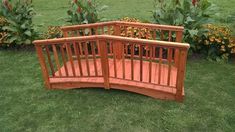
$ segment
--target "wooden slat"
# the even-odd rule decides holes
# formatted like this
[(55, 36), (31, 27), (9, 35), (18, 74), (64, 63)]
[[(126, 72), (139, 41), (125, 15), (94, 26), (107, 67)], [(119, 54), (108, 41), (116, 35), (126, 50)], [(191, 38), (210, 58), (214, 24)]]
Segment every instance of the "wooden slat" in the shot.
[(108, 26), (108, 35), (111, 35), (111, 28), (110, 30), (111, 26)]
[(149, 46), (150, 53), (149, 60), (149, 83), (153, 82), (152, 81), (152, 67), (153, 53), (153, 47), (151, 46)]
[(168, 37), (168, 41), (171, 42), (172, 40), (172, 31), (169, 31)]
[(88, 51), (87, 44), (89, 43), (85, 42), (84, 44), (85, 56), (86, 63), (88, 76), (90, 76), (90, 70), (89, 61), (88, 58), (89, 60), (88, 55)]
[(49, 75), (45, 60), (44, 56), (43, 55), (43, 51), (41, 46), (36, 46), (36, 49), (37, 53), (41, 68), (43, 76), (45, 86), (49, 89), (51, 88), (50, 82), (49, 79)]
[(72, 56), (72, 52), (70, 43), (66, 43), (66, 49), (68, 56), (68, 58), (71, 64), (72, 72), (73, 76), (76, 76), (74, 64)]
[(140, 81), (143, 81), (143, 47), (141, 43), (139, 46), (139, 51), (140, 65)]
[(67, 63), (66, 59), (63, 45), (60, 45), (60, 49), (63, 63), (64, 65), (66, 76), (68, 76), (68, 72)]
[(62, 75), (59, 61), (58, 54), (56, 48), (56, 46), (54, 45), (52, 45), (53, 52), (56, 64), (58, 72), (59, 72), (59, 73), (60, 78)]
[(97, 65), (96, 59), (96, 55), (94, 45), (94, 41), (93, 43), (91, 42), (92, 53), (94, 62), (95, 76), (98, 76)]
[(168, 75), (167, 84), (169, 87), (170, 83), (171, 73), (172, 68), (171, 70), (172, 66), (172, 50), (170, 47), (168, 50), (168, 56), (167, 54), (168, 60)]
[(81, 59), (78, 47), (80, 47), (78, 42), (77, 45), (75, 42), (74, 44), (74, 48), (77, 59), (78, 64), (80, 73), (80, 76), (83, 76), (83, 72), (82, 68)]
[[(113, 52), (113, 56), (114, 66), (114, 73), (116, 79), (117, 77), (117, 66), (116, 61), (117, 63), (116, 58), (116, 52)], [(114, 47), (115, 48), (116, 47), (112, 46), (113, 47), (113, 51), (115, 51)], [(112, 42), (112, 44), (113, 44), (113, 43)]]
[(162, 53), (163, 51), (162, 47), (160, 47), (159, 52), (159, 67), (158, 74), (159, 72), (158, 77), (158, 84), (161, 84), (161, 75), (162, 69), (161, 71), (162, 59)]
[(109, 79), (109, 65), (107, 53), (107, 43), (105, 41), (101, 40), (97, 42), (100, 44), (100, 48), (101, 62), (102, 70), (102, 74), (104, 78), (104, 85), (106, 89), (109, 89), (110, 88)]
[(46, 52), (48, 60), (49, 65), (53, 76), (55, 76), (55, 72), (54, 67), (52, 63), (49, 50), (48, 46), (45, 46), (46, 50)]
[(127, 44), (123, 43), (122, 47), (123, 46), (122, 50), (123, 48), (122, 53), (122, 61), (123, 75), (123, 79), (125, 79), (125, 52), (124, 48), (125, 50), (125, 45)]
[(161, 30), (160, 38), (162, 42), (163, 40), (164, 42), (164, 30)]
[(180, 55), (179, 60), (180, 60), (178, 64), (177, 76), (176, 89), (177, 89), (176, 94), (176, 100), (181, 101), (183, 100), (183, 94), (184, 80), (185, 72), (187, 57), (187, 49), (184, 49), (179, 52), (179, 57)]
[(133, 63), (134, 57), (134, 45), (135, 44), (131, 43), (131, 79), (134, 80), (134, 61)]
[(153, 28), (153, 40), (157, 40), (157, 39), (156, 36), (157, 38), (156, 32), (155, 28), (154, 30)]

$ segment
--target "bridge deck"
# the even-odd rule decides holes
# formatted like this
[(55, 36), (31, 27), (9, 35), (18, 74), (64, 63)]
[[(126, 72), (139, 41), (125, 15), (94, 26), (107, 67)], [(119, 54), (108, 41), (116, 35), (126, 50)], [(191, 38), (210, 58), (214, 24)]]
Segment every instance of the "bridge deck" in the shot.
[[(161, 64), (161, 70), (159, 70), (159, 63), (152, 63), (152, 70), (151, 81), (149, 78), (149, 62), (143, 60), (143, 79), (144, 80), (140, 81), (140, 60), (134, 60), (134, 70), (133, 79), (132, 81), (131, 66), (131, 61), (127, 59), (125, 61), (125, 66), (123, 69), (123, 60), (117, 60), (116, 63), (117, 72), (116, 73), (116, 78), (115, 76), (113, 59), (109, 59), (109, 72), (110, 70), (109, 76), (110, 88), (125, 90), (132, 91), (132, 92), (141, 93), (150, 96), (158, 98), (168, 99), (172, 98), (173, 99), (176, 92), (175, 88), (176, 84), (177, 69), (173, 65), (170, 72), (170, 86), (167, 86), (168, 80), (168, 65)], [(54, 75), (58, 77), (50, 77), (50, 83), (52, 84), (52, 88), (58, 88), (63, 89), (74, 88), (97, 87), (104, 87), (104, 78), (102, 77), (101, 64), (100, 58), (96, 60), (97, 66), (97, 77), (95, 71), (94, 60), (89, 60), (88, 62), (89, 66), (87, 66), (87, 62), (85, 60), (81, 60), (83, 76), (79, 71), (79, 66), (77, 61), (73, 61), (76, 75), (76, 77), (74, 77), (71, 66), (71, 62), (67, 62), (66, 64), (68, 71), (68, 77), (62, 77), (66, 76), (65, 65), (60, 68), (62, 75), (63, 76), (59, 77), (59, 72), (57, 71)], [(168, 94), (163, 96), (155, 91), (164, 92)], [(123, 70), (125, 67), (125, 80), (123, 77)], [(159, 84), (159, 71), (161, 71), (161, 78)], [(88, 76), (88, 68), (90, 73), (90, 76)]]

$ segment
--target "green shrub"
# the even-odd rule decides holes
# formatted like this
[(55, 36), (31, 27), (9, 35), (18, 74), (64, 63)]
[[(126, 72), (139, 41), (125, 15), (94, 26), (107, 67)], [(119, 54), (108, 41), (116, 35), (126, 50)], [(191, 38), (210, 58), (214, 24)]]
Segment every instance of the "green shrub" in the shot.
[(47, 32), (44, 33), (43, 36), (44, 39), (49, 39), (58, 38), (62, 38), (63, 34), (62, 36), (62, 31), (60, 27), (61, 26), (49, 26)]
[(71, 2), (71, 6), (67, 13), (69, 16), (68, 20), (66, 21), (72, 23), (72, 25), (81, 24), (96, 23), (94, 22), (100, 21), (100, 19), (98, 13), (106, 8), (103, 6), (100, 8), (97, 3), (96, 0), (72, 0)]
[(235, 53), (235, 42), (231, 38), (231, 31), (226, 27), (217, 26), (209, 24), (207, 24), (213, 22), (213, 19), (211, 17), (213, 12), (213, 7), (211, 3), (207, 0), (192, 0), (194, 1), (188, 0), (155, 0), (155, 9), (153, 12), (153, 16), (156, 23), (163, 24), (182, 26), (185, 28), (184, 35), (184, 41), (190, 44), (191, 48), (190, 49), (191, 53), (200, 53), (206, 56), (210, 60), (224, 62), (228, 61), (230, 56)]
[(232, 32), (228, 27), (220, 26), (209, 24), (202, 26), (209, 31), (201, 36), (195, 36), (192, 41), (194, 41), (195, 44), (196, 42), (196, 46), (199, 52), (205, 54), (209, 60), (211, 60), (221, 62), (227, 62), (229, 58), (232, 54), (235, 54), (235, 42), (232, 38), (231, 33), (232, 35)]
[(33, 17), (35, 13), (34, 12), (34, 11), (31, 0), (19, 0), (15, 1), (7, 0), (2, 0), (2, 2), (1, 9), (2, 7), (1, 13), (6, 19), (8, 25), (3, 26), (3, 28), (1, 28), (7, 32), (6, 39), (7, 43), (8, 41), (8, 46), (11, 45), (19, 45), (17, 46), (31, 44), (34, 39), (36, 35), (36, 34), (33, 27), (32, 20)]

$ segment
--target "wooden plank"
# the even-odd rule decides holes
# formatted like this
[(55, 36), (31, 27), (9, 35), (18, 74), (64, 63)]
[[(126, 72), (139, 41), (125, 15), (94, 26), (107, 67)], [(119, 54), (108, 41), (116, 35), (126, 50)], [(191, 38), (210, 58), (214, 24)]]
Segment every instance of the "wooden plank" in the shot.
[(158, 84), (161, 84), (161, 77), (162, 73), (161, 75), (162, 69), (161, 71), (162, 63), (162, 54), (163, 50), (162, 47), (160, 47), (159, 52), (159, 67), (158, 74), (159, 72), (158, 77)]
[(49, 50), (48, 46), (45, 46), (47, 56), (49, 65), (53, 76), (55, 76), (55, 72), (54, 67), (52, 63)]
[(134, 80), (134, 61), (133, 63), (134, 57), (134, 45), (135, 44), (131, 43), (131, 80)]
[(180, 60), (178, 64), (177, 76), (176, 89), (177, 89), (176, 94), (176, 100), (179, 101), (183, 101), (183, 95), (184, 79), (186, 66), (187, 56), (187, 49), (183, 49), (185, 50), (181, 50), (179, 54), (180, 58), (179, 56), (179, 60)]
[(122, 50), (123, 48), (122, 53), (122, 64), (123, 70), (122, 68), (123, 72), (123, 79), (125, 79), (125, 49), (124, 51), (126, 44), (124, 42), (122, 46), (123, 46)]
[(66, 76), (69, 76), (68, 73), (67, 63), (65, 62), (67, 62), (66, 59), (64, 51), (63, 45), (60, 45), (60, 49), (63, 63), (64, 64), (65, 72)]
[(79, 69), (80, 73), (80, 76), (83, 76), (83, 72), (82, 68), (81, 59), (78, 47), (81, 47), (79, 46), (80, 44), (79, 43), (75, 44), (77, 43), (74, 43), (74, 48), (77, 59)]
[[(116, 79), (117, 77), (117, 62), (116, 57), (116, 53), (117, 52), (113, 52), (113, 56), (114, 66), (114, 75)], [(116, 47), (112, 46), (113, 50), (114, 51), (116, 50), (114, 48)], [(114, 44), (113, 42), (112, 44)]]
[(170, 86), (171, 70), (172, 70), (172, 49), (170, 48), (168, 48), (168, 56), (167, 54), (168, 62), (168, 74), (167, 85)]
[(143, 81), (143, 47), (141, 43), (139, 46), (139, 51), (140, 65), (140, 81)]
[(101, 53), (100, 51), (101, 59), (102, 72), (104, 79), (104, 85), (106, 89), (109, 89), (110, 88), (109, 79), (109, 64), (107, 54), (107, 44), (104, 40), (101, 40), (97, 42), (100, 44), (100, 49)]
[(152, 81), (152, 67), (153, 53), (153, 47), (151, 46), (149, 46), (150, 53), (149, 60), (149, 83), (153, 82)]
[(94, 45), (96, 43), (92, 42), (94, 43), (91, 42), (92, 53), (93, 57), (94, 65), (95, 72), (95, 76), (98, 76), (97, 65), (96, 59), (96, 55)]
[(168, 41), (171, 42), (172, 40), (172, 31), (169, 31), (168, 37)]
[(51, 87), (49, 79), (49, 75), (45, 60), (44, 55), (43, 57), (43, 52), (42, 47), (38, 46), (34, 46), (36, 47), (36, 49), (39, 61), (41, 68), (44, 81), (44, 83), (46, 87), (46, 88), (50, 89)]
[(60, 78), (62, 75), (59, 61), (58, 54), (56, 48), (56, 46), (54, 45), (52, 45), (53, 52), (56, 64), (58, 72), (59, 72), (59, 73)]
[(87, 46), (88, 42), (85, 42), (84, 45), (85, 57), (87, 69), (88, 76), (90, 76), (90, 70), (89, 61), (88, 58), (89, 60), (88, 55), (88, 50)]
[(74, 65), (73, 59), (72, 56), (72, 52), (70, 43), (66, 43), (66, 49), (68, 57), (69, 60), (71, 64), (72, 72), (73, 76), (76, 76)]

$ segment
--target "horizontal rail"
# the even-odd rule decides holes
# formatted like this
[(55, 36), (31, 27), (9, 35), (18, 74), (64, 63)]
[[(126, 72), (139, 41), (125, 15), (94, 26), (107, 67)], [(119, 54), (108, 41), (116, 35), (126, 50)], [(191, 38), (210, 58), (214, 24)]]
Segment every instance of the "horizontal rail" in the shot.
[(140, 39), (134, 38), (122, 37), (118, 36), (106, 35), (94, 35), (92, 36), (75, 37), (63, 38), (53, 39), (41, 40), (37, 40), (33, 42), (36, 45), (40, 45), (45, 44), (47, 45), (61, 43), (66, 43), (76, 41), (82, 41), (99, 40), (112, 40), (128, 42), (133, 43), (141, 43), (145, 44), (154, 45), (170, 47), (181, 48), (185, 48), (189, 49), (190, 45), (187, 43), (169, 42), (153, 40)]
[(132, 22), (116, 21), (113, 21), (109, 22), (105, 22), (89, 24), (78, 25), (70, 26), (65, 26), (60, 28), (64, 31), (71, 30), (79, 28), (87, 28), (103, 26), (115, 25), (126, 26), (133, 26), (145, 28), (155, 28), (164, 30), (179, 31), (183, 31), (184, 29), (184, 27), (180, 26), (172, 26), (166, 25), (154, 24), (144, 23), (136, 22)]

